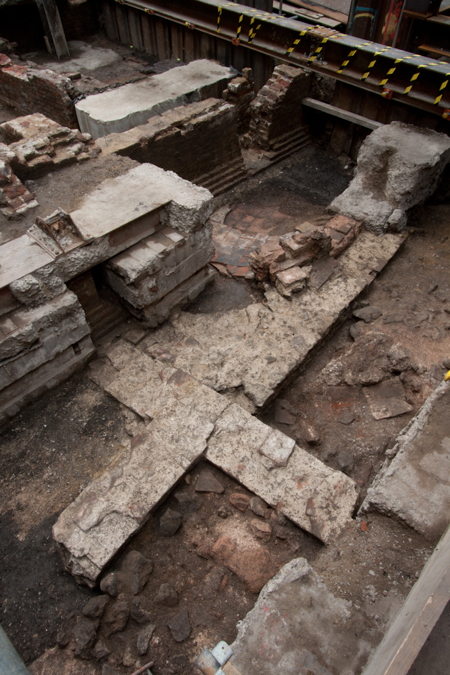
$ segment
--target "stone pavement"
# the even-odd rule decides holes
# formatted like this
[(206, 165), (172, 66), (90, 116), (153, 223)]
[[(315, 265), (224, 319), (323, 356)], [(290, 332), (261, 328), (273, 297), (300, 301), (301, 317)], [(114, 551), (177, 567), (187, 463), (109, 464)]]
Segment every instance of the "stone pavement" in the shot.
[(427, 400), (419, 412), (401, 433), (390, 455), (395, 455), (392, 461), (388, 459), (368, 490), (367, 496), (362, 506), (362, 511), (377, 510), (399, 518), (428, 538), (434, 539), (442, 535), (450, 520), (450, 383), (442, 382)]
[(254, 491), (304, 529), (326, 542), (334, 538), (350, 519), (356, 502), (357, 494), (355, 484), (349, 477), (328, 467), (295, 444), (293, 440), (259, 421), (239, 407), (185, 373), (148, 356), (124, 341), (119, 341), (108, 350), (106, 361), (94, 364), (91, 375), (98, 384), (145, 420), (152, 420), (144, 434), (131, 440), (128, 447), (121, 449), (105, 472), (93, 480), (60, 516), (53, 529), (54, 538), (60, 545), (67, 567), (79, 581), (94, 585), (105, 566), (132, 535), (144, 524), (152, 510), (190, 467), (202, 455)]
[(159, 329), (149, 335), (140, 345), (150, 356), (162, 357), (217, 391), (225, 394), (233, 401), (252, 412), (263, 406), (271, 399), (287, 377), (300, 366), (311, 352), (327, 334), (352, 301), (372, 282), (376, 275), (396, 253), (404, 241), (404, 235), (388, 234), (381, 237), (368, 232), (362, 232), (355, 241), (339, 258), (337, 266), (328, 280), (319, 289), (309, 288), (289, 299), (283, 298), (272, 288), (266, 291), (266, 302), (254, 303), (242, 309), (206, 314), (194, 314), (182, 312), (174, 316)]

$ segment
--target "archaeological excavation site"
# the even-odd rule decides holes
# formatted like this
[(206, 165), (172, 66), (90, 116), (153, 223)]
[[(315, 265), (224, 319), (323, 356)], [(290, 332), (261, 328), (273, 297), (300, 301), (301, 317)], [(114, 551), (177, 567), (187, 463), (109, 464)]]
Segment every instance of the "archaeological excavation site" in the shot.
[(0, 0), (0, 675), (449, 675), (450, 651), (450, 3), (425, 0), (105, 0)]

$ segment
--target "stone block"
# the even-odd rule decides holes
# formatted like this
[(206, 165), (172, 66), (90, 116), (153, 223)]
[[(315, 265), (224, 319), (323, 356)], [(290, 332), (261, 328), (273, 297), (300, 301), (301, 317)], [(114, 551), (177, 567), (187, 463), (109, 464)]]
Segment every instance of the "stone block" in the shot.
[[(355, 637), (354, 621), (360, 626), (366, 625), (367, 619), (362, 611), (355, 609), (346, 601), (333, 595), (304, 558), (297, 558), (288, 563), (264, 586), (253, 608), (239, 624), (237, 636), (231, 647), (233, 654), (227, 665), (233, 666), (231, 672), (249, 675), (271, 675), (275, 673), (312, 673), (323, 675), (334, 673), (360, 673), (362, 663), (368, 658), (372, 644), (379, 637), (366, 629), (363, 635)], [(347, 639), (350, 632), (353, 640)]]
[(130, 537), (145, 523), (151, 511), (204, 451), (213, 426), (210, 422), (197, 416), (193, 418), (190, 410), (181, 403), (172, 410), (172, 415), (153, 422), (148, 433), (121, 450), (109, 470), (89, 484), (71, 505), (61, 514), (53, 528), (53, 535), (60, 547), (68, 570), (81, 582), (93, 586), (105, 566)]
[(79, 342), (73, 345), (36, 369), (28, 373), (22, 378), (0, 392), (0, 422), (4, 422), (16, 414), (23, 406), (37, 398), (47, 390), (57, 386), (85, 364), (96, 350), (89, 335)]
[(122, 132), (144, 123), (152, 116), (192, 101), (220, 95), (234, 75), (232, 70), (212, 61), (198, 60), (190, 63), (147, 78), (100, 93), (89, 96), (78, 102), (75, 107), (80, 129), (96, 138), (115, 132)]
[[(343, 527), (350, 521), (357, 497), (357, 492), (354, 481), (340, 472), (331, 469), (298, 446), (291, 448), (291, 455), (282, 452), (286, 437), (255, 419), (237, 405), (232, 404), (217, 421), (208, 445), (206, 458), (285, 515), (299, 526), (326, 543), (335, 538)], [(267, 468), (266, 459), (269, 452), (273, 463)], [(276, 459), (279, 453), (284, 454), (282, 462)]]
[(359, 152), (355, 176), (347, 189), (332, 202), (331, 209), (361, 221), (376, 231), (383, 231), (389, 229), (402, 229), (406, 224), (408, 210), (421, 203), (435, 191), (442, 172), (450, 160), (450, 139), (445, 134), (399, 122), (392, 122), (373, 131), (364, 141)]
[(429, 539), (436, 539), (443, 534), (449, 522), (450, 505), (450, 417), (448, 413), (450, 401), (450, 383), (442, 382), (427, 400), (419, 412), (399, 436), (392, 451), (393, 459), (387, 460), (370, 487), (362, 507), (362, 511), (377, 510), (402, 520)]
[[(111, 259), (106, 267), (106, 279), (115, 292), (130, 305), (139, 310), (162, 300), (165, 296), (208, 264), (213, 254), (213, 247), (210, 228), (196, 231), (190, 236), (182, 241), (167, 241), (165, 246), (154, 241), (155, 237), (161, 238), (159, 232), (140, 243), (124, 253)], [(127, 283), (127, 279), (134, 277), (139, 277), (135, 283)], [(173, 231), (174, 236), (181, 236), (177, 232)]]
[(174, 309), (187, 305), (195, 299), (215, 277), (215, 272), (206, 266), (187, 279), (171, 291), (163, 298), (159, 301), (147, 306), (141, 310), (137, 310), (128, 304), (128, 310), (148, 327), (155, 327), (167, 320)]

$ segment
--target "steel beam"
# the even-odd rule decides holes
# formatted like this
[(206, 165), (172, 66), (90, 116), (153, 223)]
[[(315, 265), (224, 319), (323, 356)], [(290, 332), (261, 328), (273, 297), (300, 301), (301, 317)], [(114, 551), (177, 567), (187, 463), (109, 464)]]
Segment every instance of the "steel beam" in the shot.
[(282, 61), (307, 68), (372, 92), (389, 99), (394, 99), (441, 116), (445, 119), (450, 119), (450, 64), (436, 61), (428, 58), (331, 30), (318, 25), (308, 24), (232, 2), (216, 0), (114, 0), (118, 3), (179, 24), (188, 29), (197, 30), (230, 42), (268, 55)]

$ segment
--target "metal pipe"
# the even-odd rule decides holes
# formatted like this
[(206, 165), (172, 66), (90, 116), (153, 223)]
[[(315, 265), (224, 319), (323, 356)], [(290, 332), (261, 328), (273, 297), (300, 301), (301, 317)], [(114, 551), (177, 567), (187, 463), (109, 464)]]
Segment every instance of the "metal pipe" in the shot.
[(352, 85), (433, 113), (446, 119), (450, 119), (450, 68), (448, 64), (434, 61), (429, 58), (334, 31), (322, 26), (309, 24), (232, 2), (225, 3), (221, 0), (173, 0), (169, 3), (164, 0), (114, 0), (119, 3), (158, 17), (177, 23), (187, 29), (197, 30), (239, 46), (260, 52), (282, 61), (303, 67), (329, 76)]
[(29, 675), (29, 672), (26, 668), (1, 626), (0, 627), (0, 675)]

